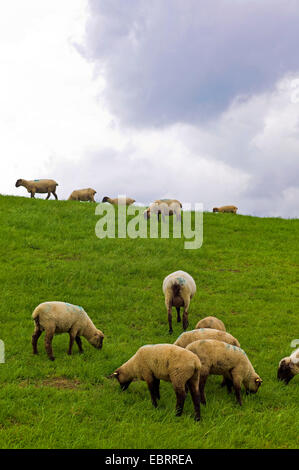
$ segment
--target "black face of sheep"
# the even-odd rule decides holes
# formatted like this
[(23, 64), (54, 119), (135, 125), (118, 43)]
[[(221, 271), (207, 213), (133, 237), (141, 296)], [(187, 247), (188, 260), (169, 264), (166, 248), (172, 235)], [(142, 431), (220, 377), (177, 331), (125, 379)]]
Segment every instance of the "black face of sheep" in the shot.
[(284, 362), (282, 362), (279, 367), (278, 370), (277, 375), (277, 379), (285, 382), (286, 386), (288, 384), (293, 377), (294, 376), (291, 369), (289, 365)]
[(122, 391), (124, 391), (128, 388), (132, 381), (132, 379), (128, 380), (125, 376), (118, 371), (115, 371), (114, 373), (107, 377), (107, 378), (111, 379), (116, 378), (118, 381), (120, 385)]
[(107, 202), (109, 198), (106, 196), (102, 199), (102, 203), (103, 203)]
[(15, 185), (17, 187), (19, 187), (21, 185), (22, 181), (21, 179), (18, 179)]
[(218, 208), (213, 208), (213, 212), (218, 212)]
[(150, 218), (150, 212), (148, 208), (145, 212), (144, 210), (144, 219), (147, 220)]

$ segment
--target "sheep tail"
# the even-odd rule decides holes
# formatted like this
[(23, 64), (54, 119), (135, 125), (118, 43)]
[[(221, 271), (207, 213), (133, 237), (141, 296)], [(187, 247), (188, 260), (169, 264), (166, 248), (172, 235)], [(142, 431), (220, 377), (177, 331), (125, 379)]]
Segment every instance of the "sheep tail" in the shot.
[(180, 287), (181, 287), (180, 285), (175, 283), (175, 285), (174, 283), (171, 287), (173, 292), (173, 296), (175, 297), (179, 296), (180, 292)]

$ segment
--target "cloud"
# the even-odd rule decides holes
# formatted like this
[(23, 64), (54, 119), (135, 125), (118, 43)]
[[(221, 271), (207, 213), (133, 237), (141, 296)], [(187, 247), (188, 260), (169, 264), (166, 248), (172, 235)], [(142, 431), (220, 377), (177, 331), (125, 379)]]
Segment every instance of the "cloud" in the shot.
[(123, 125), (138, 127), (157, 127), (180, 122), (192, 123), (208, 121), (224, 111), (238, 95), (252, 96), (270, 89), (286, 73), (299, 71), (299, 57), (297, 53), (297, 45), (299, 41), (299, 0), (286, 1), (282, 0), (214, 0), (207, 2), (203, 0), (151, 0), (132, 0), (128, 3), (121, 0), (89, 0), (90, 14), (86, 29), (85, 48), (80, 49), (89, 60), (96, 64), (96, 72), (104, 75), (106, 82), (104, 96), (110, 111), (118, 117)]

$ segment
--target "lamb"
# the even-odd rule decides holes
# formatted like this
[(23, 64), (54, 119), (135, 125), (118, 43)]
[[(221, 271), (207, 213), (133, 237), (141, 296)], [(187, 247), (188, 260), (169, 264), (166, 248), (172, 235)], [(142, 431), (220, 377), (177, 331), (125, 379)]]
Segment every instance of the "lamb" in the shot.
[(223, 331), (227, 331), (223, 322), (217, 318), (212, 316), (207, 316), (209, 317), (206, 317), (201, 320), (196, 324), (195, 329), (202, 328), (210, 328), (219, 330)]
[(282, 359), (279, 364), (277, 375), (278, 380), (280, 380), (284, 381), (286, 385), (290, 382), (290, 381), (295, 375), (299, 374), (299, 348), (298, 348), (289, 356)]
[(96, 191), (94, 189), (90, 188), (85, 188), (87, 189), (75, 190), (73, 191), (69, 197), (68, 200), (83, 201), (85, 201), (96, 202), (94, 198), (94, 196), (96, 193)]
[(237, 207), (232, 205), (233, 206), (223, 206), (218, 208), (216, 207), (213, 208), (213, 212), (231, 213), (237, 214), (236, 213), (238, 209)]
[(70, 356), (72, 353), (72, 347), (75, 339), (81, 354), (83, 352), (81, 340), (80, 336), (83, 336), (96, 348), (101, 350), (104, 337), (104, 334), (98, 329), (95, 326), (87, 314), (82, 307), (63, 302), (55, 301), (50, 302), (45, 302), (38, 305), (33, 312), (32, 316), (35, 323), (34, 333), (32, 337), (33, 354), (37, 354), (37, 343), (39, 338), (43, 331), (45, 331), (45, 345), (46, 351), (50, 360), (54, 361), (52, 346), (52, 340), (55, 334), (68, 332), (70, 337), (68, 353)]
[(107, 378), (116, 378), (120, 385), (122, 391), (126, 390), (134, 379), (146, 381), (150, 393), (153, 406), (157, 408), (157, 402), (160, 398), (159, 386), (161, 379), (172, 383), (176, 396), (176, 415), (181, 416), (183, 409), (186, 396), (187, 386), (190, 391), (195, 411), (195, 420), (200, 421), (200, 415), (199, 381), (201, 364), (197, 356), (189, 351), (174, 345), (168, 344), (144, 345), (126, 362)]
[(181, 322), (180, 311), (180, 307), (184, 307), (183, 318), (183, 328), (185, 331), (188, 326), (188, 310), (190, 301), (195, 294), (196, 290), (196, 285), (194, 280), (187, 272), (181, 271), (177, 271), (170, 274), (164, 279), (162, 289), (165, 296), (165, 303), (168, 314), (169, 332), (171, 335), (173, 331), (172, 326), (172, 306), (175, 306), (177, 311), (177, 322)]
[(226, 332), (215, 329), (209, 328), (200, 328), (202, 329), (197, 329), (182, 333), (177, 339), (174, 343), (176, 345), (185, 348), (191, 343), (198, 340), (211, 339), (217, 340), (225, 342), (234, 346), (240, 347), (239, 341), (230, 334)]
[(48, 193), (46, 199), (50, 199), (49, 198), (51, 194), (52, 193), (57, 201), (58, 198), (56, 192), (56, 186), (58, 186), (58, 183), (51, 179), (42, 179), (32, 180), (18, 179), (15, 185), (16, 187), (23, 186), (24, 186), (31, 195), (31, 198), (34, 198), (36, 193)]
[(113, 205), (128, 205), (126, 206), (133, 204), (135, 201), (136, 200), (128, 197), (111, 198), (106, 196), (102, 199), (102, 203), (103, 203), (107, 202)]
[(229, 394), (233, 386), (234, 388), (236, 397), (239, 404), (242, 405), (241, 396), (241, 387), (243, 383), (247, 393), (256, 393), (261, 385), (262, 380), (255, 371), (246, 354), (243, 350), (235, 346), (232, 346), (222, 341), (209, 339), (205, 340), (198, 340), (188, 345), (186, 349), (196, 354), (199, 358), (201, 362), (200, 381), (199, 386), (201, 402), (206, 405), (204, 389), (207, 379), (210, 374), (215, 375), (224, 375), (226, 384)]
[(159, 216), (161, 213), (163, 221), (165, 221), (165, 215), (176, 215), (176, 218), (179, 222), (181, 219), (181, 212), (182, 204), (180, 201), (173, 199), (161, 199), (153, 202), (144, 212), (144, 218), (149, 219), (152, 214), (156, 214), (159, 221)]

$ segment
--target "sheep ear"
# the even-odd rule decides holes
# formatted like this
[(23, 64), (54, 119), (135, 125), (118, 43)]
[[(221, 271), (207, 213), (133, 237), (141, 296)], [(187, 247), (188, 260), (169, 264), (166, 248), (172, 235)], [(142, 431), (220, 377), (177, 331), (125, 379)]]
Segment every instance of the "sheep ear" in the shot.
[(255, 382), (256, 380), (256, 382), (261, 384), (262, 383), (262, 379), (260, 378), (256, 378)]
[(118, 377), (119, 376), (119, 372), (115, 372), (110, 375), (106, 377), (109, 379), (112, 379)]

